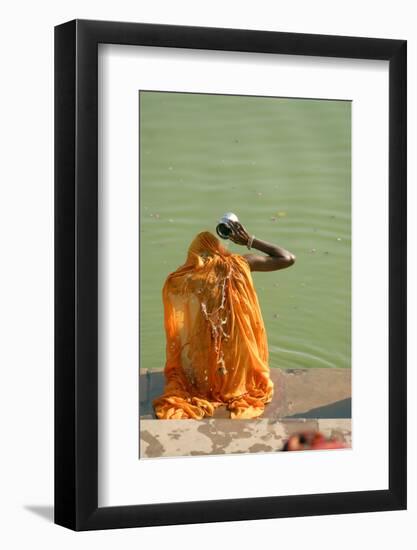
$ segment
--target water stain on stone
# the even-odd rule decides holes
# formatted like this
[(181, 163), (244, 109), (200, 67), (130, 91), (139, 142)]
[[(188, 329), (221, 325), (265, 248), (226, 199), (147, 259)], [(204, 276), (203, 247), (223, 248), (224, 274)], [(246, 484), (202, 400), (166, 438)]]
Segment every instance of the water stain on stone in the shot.
[(165, 450), (164, 446), (159, 442), (157, 438), (150, 433), (151, 432), (144, 430), (141, 434), (141, 440), (145, 442), (149, 445), (146, 451), (146, 456), (151, 457), (155, 457), (162, 456)]
[(287, 369), (286, 372), (287, 374), (292, 375), (300, 375), (306, 372), (308, 370), (306, 369)]
[(215, 454), (224, 453), (223, 449), (229, 445), (232, 441), (232, 437), (228, 434), (217, 431), (214, 427), (209, 424), (205, 423), (198, 427), (198, 431), (210, 439), (212, 444), (212, 449), (210, 454)]
[(251, 446), (250, 446), (248, 450), (251, 452), (269, 452), (274, 450), (271, 446), (259, 443), (257, 443)]

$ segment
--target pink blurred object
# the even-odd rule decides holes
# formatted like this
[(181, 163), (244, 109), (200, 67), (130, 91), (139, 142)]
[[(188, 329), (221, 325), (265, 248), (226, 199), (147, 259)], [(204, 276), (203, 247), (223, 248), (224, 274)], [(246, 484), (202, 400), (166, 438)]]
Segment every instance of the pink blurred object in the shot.
[(306, 431), (290, 436), (283, 448), (283, 451), (321, 450), (330, 449), (341, 449), (346, 447), (345, 443), (334, 438), (326, 439), (324, 435), (320, 432), (310, 431)]

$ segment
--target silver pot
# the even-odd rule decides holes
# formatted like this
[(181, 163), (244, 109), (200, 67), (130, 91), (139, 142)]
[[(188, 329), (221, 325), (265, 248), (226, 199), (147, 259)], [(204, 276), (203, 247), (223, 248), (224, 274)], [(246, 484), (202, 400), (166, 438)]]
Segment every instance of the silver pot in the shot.
[(230, 222), (239, 221), (237, 216), (231, 212), (226, 212), (220, 219), (216, 227), (216, 231), (219, 237), (223, 239), (229, 239), (231, 232)]

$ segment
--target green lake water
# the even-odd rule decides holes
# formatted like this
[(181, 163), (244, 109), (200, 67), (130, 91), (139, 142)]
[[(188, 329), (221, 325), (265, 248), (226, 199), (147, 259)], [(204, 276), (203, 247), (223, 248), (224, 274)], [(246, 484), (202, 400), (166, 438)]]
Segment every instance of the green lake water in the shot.
[[(290, 269), (267, 273), (252, 273), (268, 336), (271, 368), (350, 367), (351, 249), (351, 103), (342, 101), (313, 100), (147, 92), (140, 92), (140, 222), (141, 368), (163, 368), (165, 360), (165, 343), (161, 290), (167, 275), (184, 262), (189, 244), (198, 232), (208, 230), (214, 233), (217, 219), (227, 211), (235, 212), (250, 234), (280, 245), (294, 253), (298, 259)], [(245, 254), (247, 249), (226, 241), (233, 252)]]

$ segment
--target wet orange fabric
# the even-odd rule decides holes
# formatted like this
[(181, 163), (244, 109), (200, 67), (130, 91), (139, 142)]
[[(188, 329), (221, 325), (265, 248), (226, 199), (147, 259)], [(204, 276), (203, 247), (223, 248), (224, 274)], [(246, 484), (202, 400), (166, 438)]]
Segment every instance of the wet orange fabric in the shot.
[(153, 401), (156, 417), (162, 419), (200, 419), (206, 416), (212, 416), (216, 407), (225, 403), (233, 418), (255, 418), (263, 413), (265, 404), (272, 400), (273, 384), (269, 376), (267, 339), (264, 325), (248, 262), (243, 256), (231, 253), (208, 231), (197, 235), (190, 245), (185, 264), (169, 275), (163, 287), (163, 298), (166, 339), (165, 387), (163, 395)]

